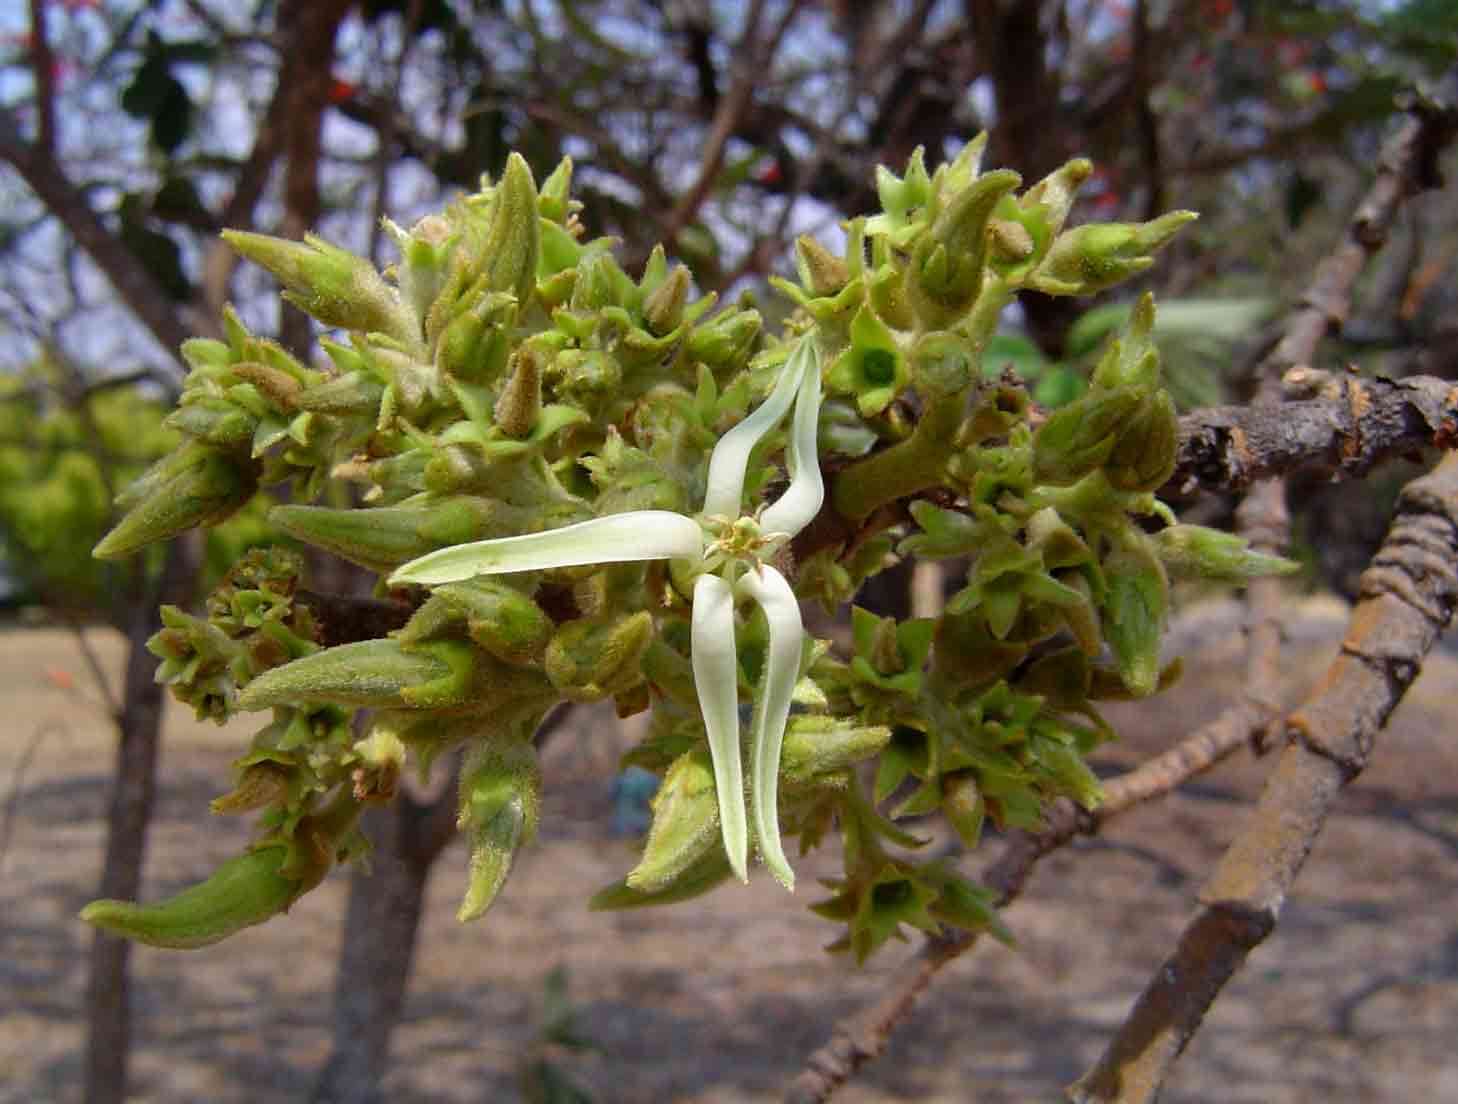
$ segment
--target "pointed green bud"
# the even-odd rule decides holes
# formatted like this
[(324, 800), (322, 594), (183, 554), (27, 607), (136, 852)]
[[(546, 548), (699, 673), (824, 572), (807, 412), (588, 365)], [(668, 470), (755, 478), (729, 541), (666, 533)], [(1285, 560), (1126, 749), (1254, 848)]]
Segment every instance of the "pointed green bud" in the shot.
[(529, 346), (520, 346), (511, 357), (509, 374), (495, 405), (494, 414), (496, 424), (508, 437), (525, 438), (536, 425), (542, 410), (541, 363)]
[(1051, 295), (1089, 295), (1117, 285), (1153, 266), (1153, 254), (1167, 244), (1182, 227), (1199, 216), (1193, 211), (1174, 211), (1146, 223), (1101, 223), (1087, 224), (1060, 234), (1054, 241), (1047, 256), (1029, 281), (1028, 286)]
[(248, 683), (239, 694), (238, 709), (250, 712), (282, 705), (327, 704), (375, 708), (436, 708), (464, 703), (470, 696), (474, 658), (473, 645), (460, 641), (440, 641), (405, 649), (394, 639), (375, 639), (328, 648), (266, 671)]
[(880, 753), (890, 741), (891, 729), (885, 726), (854, 725), (833, 716), (805, 715), (792, 718), (785, 733), (780, 762), (781, 777), (786, 786), (807, 786), (831, 782), (857, 763)]
[(876, 314), (890, 326), (898, 330), (911, 330), (916, 328), (917, 320), (907, 288), (909, 273), (901, 268), (888, 264), (877, 267), (868, 285), (867, 293), (869, 301)]
[(307, 887), (281, 872), (291, 849), (285, 844), (265, 846), (225, 861), (207, 880), (161, 902), (145, 905), (115, 900), (93, 900), (79, 913), (82, 920), (121, 937), (152, 946), (175, 949), (196, 949), (221, 941), (246, 927), (261, 923), (286, 910)]
[(1146, 291), (1137, 301), (1124, 328), (1108, 345), (1090, 377), (1093, 388), (1130, 388), (1146, 392), (1158, 386), (1160, 379), (1160, 357), (1152, 336), (1156, 318), (1155, 300), (1152, 294)]
[(229, 367), (235, 359), (233, 351), (227, 343), (212, 339), (192, 338), (182, 342), (179, 353), (192, 371), (209, 377)]
[(368, 508), (338, 508), (292, 505), (276, 506), (269, 511), (269, 521), (295, 538), (324, 549), (371, 570), (385, 572), (439, 548), (483, 539), (514, 535), (531, 529), (532, 514), (526, 509), (475, 496), (425, 494), (400, 505)]
[(573, 212), (573, 205), (570, 197), (573, 163), (571, 157), (563, 157), (551, 174), (543, 181), (538, 198), (538, 211), (541, 217), (555, 223), (564, 223)]
[(681, 264), (675, 266), (663, 281), (646, 299), (643, 306), (643, 316), (650, 332), (661, 337), (670, 333), (678, 327), (683, 318), (684, 309), (692, 281), (690, 271)]
[(166, 540), (195, 527), (217, 525), (250, 501), (257, 488), (257, 468), (252, 462), (201, 446), (185, 449), (164, 460), (157, 469), (162, 478), (153, 482), (146, 477), (145, 497), (135, 503), (109, 533), (94, 547), (92, 555), (101, 559), (120, 559), (151, 543)]
[(1127, 420), (1140, 404), (1140, 396), (1126, 389), (1091, 391), (1072, 403), (1053, 412), (1034, 435), (1034, 474), (1039, 481), (1060, 485), (1072, 484), (1103, 465), (1112, 453)]
[(1102, 605), (1104, 636), (1115, 657), (1123, 683), (1134, 697), (1144, 697), (1154, 692), (1159, 682), (1159, 651), (1168, 615), (1168, 584), (1164, 569), (1155, 553), (1153, 541), (1141, 534), (1129, 534), (1102, 563), (1107, 583)]
[(1161, 390), (1140, 402), (1119, 434), (1117, 441), (1105, 465), (1105, 474), (1110, 484), (1118, 490), (1133, 492), (1158, 490), (1174, 472), (1178, 446), (1179, 426), (1173, 403), (1168, 393)]
[(1004, 169), (981, 176), (964, 190), (955, 195), (915, 245), (906, 285), (912, 305), (925, 326), (935, 329), (948, 328), (968, 312), (981, 290), (988, 249), (988, 220), (1001, 198), (1021, 183), (1018, 174)]
[(651, 614), (645, 610), (631, 615), (605, 618), (584, 618), (569, 622), (557, 631), (548, 646), (545, 657), (545, 670), (554, 685), (572, 700), (590, 702), (619, 693), (630, 688), (642, 679), (642, 657), (653, 637), (654, 629)]
[(1170, 574), (1177, 578), (1205, 579), (1239, 584), (1258, 577), (1289, 574), (1298, 570), (1301, 566), (1292, 560), (1254, 551), (1246, 540), (1236, 535), (1197, 525), (1176, 524), (1153, 535), (1155, 552)]
[(271, 272), (285, 287), (284, 297), (325, 325), (366, 332), (379, 331), (407, 341), (419, 339), (414, 327), (396, 294), (368, 261), (309, 234), (300, 242), (249, 232), (225, 230), (221, 236), (240, 254)]
[(520, 155), (514, 152), (509, 156), (501, 181), (497, 186), (490, 226), (477, 259), (490, 290), (512, 294), (524, 309), (535, 287), (540, 240), (536, 187), (529, 167)]
[(722, 850), (719, 814), (712, 763), (706, 749), (696, 748), (678, 757), (669, 768), (652, 802), (653, 819), (642, 859), (625, 881), (629, 887), (642, 893), (656, 893), (672, 885), (694, 864), (712, 851)]
[(795, 251), (797, 271), (802, 286), (814, 297), (825, 297), (834, 296), (850, 282), (850, 273), (844, 260), (835, 256), (814, 238), (808, 235), (800, 235), (795, 242)]
[(540, 814), (541, 776), (534, 747), (526, 741), (492, 741), (481, 744), (471, 755), (461, 775), (458, 827), (467, 834), (470, 850), (468, 888), (458, 912), (458, 921), (466, 922), (480, 917), (492, 905), (510, 872), (517, 851), (535, 837)]

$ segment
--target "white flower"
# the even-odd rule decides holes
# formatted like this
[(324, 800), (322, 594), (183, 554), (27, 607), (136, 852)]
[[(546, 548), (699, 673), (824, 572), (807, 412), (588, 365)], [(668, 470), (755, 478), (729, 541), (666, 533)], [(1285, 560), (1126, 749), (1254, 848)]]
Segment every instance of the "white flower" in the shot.
[[(693, 517), (666, 511), (634, 511), (602, 517), (549, 531), (448, 547), (405, 564), (391, 576), (390, 584), (436, 585), (481, 575), (616, 562), (672, 559), (685, 561), (697, 577), (692, 594), (691, 655), (695, 684), (713, 761), (723, 841), (733, 871), (747, 881), (748, 833), (738, 727), (737, 663), (734, 621), (735, 603), (745, 598), (763, 609), (770, 634), (763, 681), (756, 696), (750, 744), (751, 806), (756, 845), (771, 873), (789, 889), (795, 881), (779, 837), (777, 797), (780, 750), (799, 667), (804, 633), (798, 603), (787, 580), (764, 560), (808, 525), (822, 507), (824, 488), (815, 447), (821, 395), (821, 355), (812, 335), (806, 337), (791, 351), (769, 396), (756, 410), (722, 437), (710, 457), (703, 510)], [(783, 495), (754, 518), (740, 515), (747, 466), (754, 446), (783, 419), (794, 403), (787, 453), (790, 484)]]

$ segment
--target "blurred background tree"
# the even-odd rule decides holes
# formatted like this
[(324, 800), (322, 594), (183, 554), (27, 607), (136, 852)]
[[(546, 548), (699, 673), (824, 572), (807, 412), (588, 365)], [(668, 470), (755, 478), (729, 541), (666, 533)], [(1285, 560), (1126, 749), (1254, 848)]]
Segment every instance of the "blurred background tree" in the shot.
[[(315, 336), (302, 313), (276, 310), (270, 280), (238, 262), (216, 237), (223, 226), (297, 236), (307, 230), (384, 262), (383, 215), (405, 224), (522, 151), (539, 171), (570, 154), (589, 230), (620, 236), (631, 260), (661, 241), (711, 289), (734, 294), (787, 269), (793, 235), (809, 231), (836, 248), (839, 220), (871, 206), (877, 163), (900, 167), (918, 145), (936, 161), (985, 127), (993, 133), (989, 159), (1034, 179), (1079, 154), (1098, 166), (1082, 211), (1101, 218), (1145, 218), (1177, 204), (1204, 216), (1152, 272), (1177, 391), (1190, 403), (1248, 396), (1264, 323), (1300, 287), (1371, 175), (1379, 132), (1399, 91), (1450, 66), (1458, 53), (1458, 5), (1442, 0), (893, 0), (249, 0), (30, 0), (0, 13), (0, 314), (11, 336), (0, 349), (7, 384), (0, 472), (10, 568), (54, 608), (102, 616), (134, 642), (123, 701), (150, 712), (151, 738), (122, 735), (107, 873), (101, 896), (134, 896), (148, 807), (160, 705), (141, 646), (161, 600), (196, 600), (196, 554), (183, 543), (112, 578), (85, 559), (111, 491), (163, 441), (160, 414), (180, 383), (179, 342), (217, 331), (221, 307), (232, 301), (251, 327), (305, 353)], [(426, 875), (445, 838), (437, 805), (403, 801), (373, 833), (381, 845), (375, 878), (354, 880), (337, 993), (335, 1051), (319, 1083), (317, 1100), (372, 1100), (404, 993)], [(1370, 370), (1458, 376), (1458, 211), (1438, 194), (1414, 200), (1360, 290), (1341, 351)], [(1089, 353), (1125, 307), (1025, 297), (994, 360), (1024, 369), (1050, 405), (1076, 394)], [(88, 1100), (122, 1100), (126, 1086), (125, 951), (99, 936), (92, 988)], [(1306, 496), (1305, 537), (1339, 587), (1366, 561), (1386, 503), (1355, 509), (1352, 491)], [(1190, 503), (1205, 521), (1225, 516), (1228, 502)], [(886, 607), (905, 601), (905, 579), (888, 592), (868, 597)]]

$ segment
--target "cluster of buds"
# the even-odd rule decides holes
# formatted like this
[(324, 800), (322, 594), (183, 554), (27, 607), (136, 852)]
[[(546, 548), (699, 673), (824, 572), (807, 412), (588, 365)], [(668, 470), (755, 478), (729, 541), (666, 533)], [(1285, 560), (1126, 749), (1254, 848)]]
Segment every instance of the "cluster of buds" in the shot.
[[(1015, 172), (981, 172), (982, 137), (931, 174), (918, 151), (902, 177), (879, 170), (880, 215), (848, 222), (841, 256), (805, 236), (795, 244), (798, 281), (774, 280), (795, 308), (777, 336), (746, 301), (721, 310), (657, 249), (636, 281), (617, 264), (608, 239), (583, 240), (566, 160), (539, 186), (515, 154), (500, 179), (407, 230), (387, 223), (401, 257), (386, 273), (332, 245), (230, 233), (229, 242), (278, 277), (288, 300), (349, 337), (321, 343), (329, 363), (308, 367), (227, 316), (227, 340), (189, 342), (191, 373), (173, 422), (189, 442), (126, 492), (127, 513), (96, 554), (115, 557), (227, 516), (263, 486), (293, 483), (269, 518), (281, 532), (379, 574), (381, 592), (414, 612), (397, 632), (329, 647), (296, 596), (297, 562), (275, 553), (254, 553), (197, 617), (171, 609), (156, 640), (160, 678), (207, 717), (271, 711), (218, 811), (263, 810), (260, 842), (201, 886), (154, 906), (98, 901), (84, 916), (133, 938), (169, 946), (200, 946), (285, 909), (335, 862), (362, 850), (353, 819), (362, 803), (390, 800), (402, 769), (463, 753), (460, 823), (472, 846), (463, 920), (486, 911), (538, 826), (541, 780), (531, 735), (556, 703), (612, 700), (621, 716), (653, 710), (645, 738), (626, 759), (662, 777), (641, 862), (591, 903), (617, 909), (679, 901), (749, 875), (755, 854), (787, 889), (795, 884), (783, 837), (809, 851), (838, 829), (845, 869), (816, 911), (846, 926), (837, 945), (862, 959), (906, 927), (1000, 928), (989, 897), (943, 860), (924, 860), (900, 819), (940, 814), (970, 848), (985, 824), (1034, 826), (1054, 797), (1095, 805), (1100, 789), (1083, 756), (1111, 733), (1093, 703), (1104, 697), (1149, 695), (1173, 674), (1157, 661), (1172, 571), (1236, 580), (1287, 566), (1221, 534), (1178, 524), (1154, 494), (1173, 466), (1176, 427), (1149, 335), (1154, 307), (1145, 299), (1077, 402), (1037, 425), (1021, 385), (982, 359), (1003, 308), (1024, 288), (1068, 296), (1099, 291), (1141, 271), (1191, 213), (1141, 223), (1064, 227), (1089, 163), (1075, 160), (1024, 191)], [(799, 603), (814, 597), (834, 611), (899, 556), (965, 562), (966, 585), (937, 617), (895, 621), (853, 608), (850, 653), (805, 633)]]

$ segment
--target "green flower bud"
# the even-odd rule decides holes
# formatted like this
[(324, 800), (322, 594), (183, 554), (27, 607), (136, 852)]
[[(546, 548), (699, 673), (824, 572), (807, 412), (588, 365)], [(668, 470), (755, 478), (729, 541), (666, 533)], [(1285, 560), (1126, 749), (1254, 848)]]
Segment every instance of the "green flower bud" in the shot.
[(849, 283), (851, 275), (845, 261), (831, 253), (815, 239), (808, 235), (800, 235), (795, 242), (795, 251), (797, 271), (801, 284), (813, 297), (833, 297)]
[(1178, 446), (1179, 425), (1173, 403), (1167, 391), (1159, 391), (1139, 403), (1118, 435), (1117, 441), (1105, 465), (1105, 474), (1110, 484), (1118, 490), (1133, 492), (1158, 490), (1173, 474)]
[(545, 670), (552, 683), (571, 700), (589, 702), (617, 694), (632, 687), (642, 679), (642, 657), (654, 634), (653, 618), (646, 610), (631, 615), (602, 618), (583, 618), (569, 622), (558, 630), (549, 643), (545, 656)]
[(1253, 551), (1246, 540), (1236, 535), (1197, 525), (1176, 524), (1153, 535), (1155, 553), (1171, 575), (1178, 578), (1198, 578), (1238, 584), (1262, 576), (1288, 574), (1299, 570), (1300, 564), (1286, 558)]
[(1140, 405), (1140, 396), (1126, 389), (1091, 391), (1072, 403), (1053, 412), (1033, 436), (1034, 476), (1041, 482), (1062, 486), (1071, 484), (1104, 465), (1113, 451), (1127, 420)]
[(554, 223), (564, 223), (581, 205), (570, 199), (573, 164), (571, 157), (563, 157), (551, 174), (543, 181), (538, 198), (538, 211), (541, 217)]
[(273, 507), (268, 514), (270, 522), (295, 538), (324, 549), (367, 568), (384, 573), (437, 548), (490, 538), (514, 535), (532, 529), (532, 512), (497, 501), (468, 495), (437, 495), (427, 493), (400, 505), (362, 509), (287, 505)]
[(1104, 636), (1114, 655), (1124, 684), (1135, 697), (1143, 697), (1155, 692), (1159, 679), (1159, 650), (1168, 614), (1168, 582), (1151, 540), (1142, 534), (1130, 534), (1103, 562), (1107, 585), (1102, 604)]
[(1053, 295), (1089, 295), (1112, 287), (1151, 267), (1154, 253), (1167, 244), (1184, 225), (1198, 217), (1194, 211), (1173, 211), (1147, 223), (1097, 223), (1084, 225), (1060, 234), (1054, 241), (1047, 256), (1029, 281), (1029, 287)]
[(467, 834), (471, 851), (467, 892), (457, 914), (458, 921), (466, 922), (480, 917), (494, 901), (509, 874), (518, 849), (535, 838), (540, 813), (541, 777), (534, 747), (527, 741), (492, 742), (480, 745), (471, 755), (461, 777), (458, 827)]
[(192, 528), (216, 525), (230, 516), (249, 501), (257, 489), (257, 467), (249, 461), (196, 444), (164, 459), (142, 478), (145, 497), (135, 503), (111, 531), (94, 547), (92, 555), (101, 559), (120, 559), (151, 543), (166, 540)]
[(941, 810), (968, 850), (976, 849), (987, 813), (986, 802), (977, 783), (975, 772), (968, 770), (943, 776)]
[(988, 245), (988, 220), (1001, 198), (1021, 183), (1018, 174), (1004, 169), (983, 175), (952, 199), (916, 244), (906, 285), (916, 315), (931, 329), (946, 329), (966, 314), (981, 292)]
[(713, 768), (706, 749), (696, 748), (678, 757), (669, 768), (652, 802), (654, 816), (642, 859), (626, 880), (628, 887), (643, 893), (655, 893), (673, 885), (684, 872), (712, 851), (722, 851), (720, 821)]
[(327, 648), (262, 673), (239, 692), (238, 709), (256, 711), (280, 705), (327, 704), (376, 708), (439, 708), (461, 704), (470, 699), (475, 658), (473, 645), (460, 641), (442, 641), (416, 645), (407, 650), (394, 639), (376, 639)]
[(406, 341), (418, 340), (418, 333), (395, 293), (368, 261), (309, 234), (300, 242), (249, 232), (225, 230), (221, 236), (240, 254), (271, 272), (285, 286), (284, 298), (326, 325), (367, 332), (378, 331)]
[(643, 316), (649, 330), (653, 334), (661, 337), (669, 334), (677, 328), (683, 319), (685, 306), (692, 281), (690, 271), (681, 264), (675, 266), (665, 279), (644, 301)]
[(490, 226), (474, 260), (486, 277), (489, 290), (511, 294), (523, 308), (528, 303), (535, 286), (540, 237), (536, 187), (529, 166), (519, 154), (513, 152), (509, 157), (501, 180), (496, 189)]
[(850, 767), (881, 752), (891, 739), (891, 728), (878, 725), (855, 725), (834, 717), (817, 715), (793, 717), (787, 728), (782, 746), (780, 772), (786, 786), (806, 786), (826, 783), (840, 776)]
[(512, 355), (510, 372), (495, 405), (495, 423), (503, 433), (512, 438), (525, 438), (536, 424), (542, 408), (541, 365), (537, 357), (528, 346), (522, 346)]
[(303, 884), (280, 873), (291, 849), (283, 843), (259, 848), (224, 862), (208, 879), (165, 901), (149, 905), (107, 899), (90, 902), (79, 914), (82, 920), (115, 934), (147, 945), (175, 949), (197, 949), (220, 941), (249, 926), (259, 924), (286, 910), (304, 890)]

